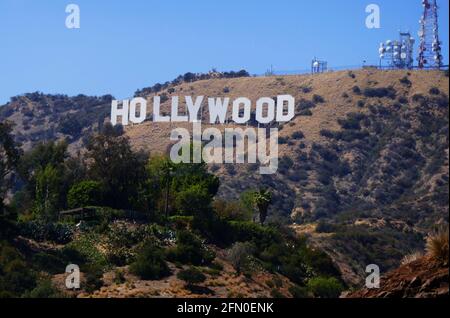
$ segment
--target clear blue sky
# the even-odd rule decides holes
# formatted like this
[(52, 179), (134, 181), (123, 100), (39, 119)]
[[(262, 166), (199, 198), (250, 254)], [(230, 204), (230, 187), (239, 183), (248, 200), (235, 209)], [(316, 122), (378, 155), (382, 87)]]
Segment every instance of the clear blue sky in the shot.
[[(276, 70), (303, 70), (309, 67), (311, 59), (316, 55), (328, 60), (331, 67), (358, 65), (365, 59), (370, 63), (378, 63), (378, 42), (397, 38), (398, 29), (409, 30), (417, 37), (418, 23), (422, 11), (421, 0), (275, 0), (108, 0), (0, 0), (0, 104), (7, 102), (11, 96), (39, 90), (46, 93), (101, 95), (109, 93), (120, 99), (131, 96), (136, 89), (173, 79), (178, 75), (188, 72), (206, 72), (214, 67), (220, 70), (236, 70), (244, 68), (253, 74), (261, 74), (273, 64)], [(70, 30), (65, 28), (65, 6), (71, 3), (79, 4), (81, 11), (81, 30)], [(381, 6), (381, 30), (370, 30), (365, 27), (365, 7), (372, 2)], [(441, 37), (444, 42), (445, 63), (448, 64), (448, 0), (439, 0), (440, 7)]]

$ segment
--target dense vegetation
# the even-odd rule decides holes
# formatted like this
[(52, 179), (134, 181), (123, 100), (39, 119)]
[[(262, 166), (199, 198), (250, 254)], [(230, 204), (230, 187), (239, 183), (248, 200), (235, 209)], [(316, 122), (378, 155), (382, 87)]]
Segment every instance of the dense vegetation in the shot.
[[(103, 272), (128, 265), (130, 272), (145, 280), (158, 280), (173, 274), (169, 263), (183, 268), (177, 276), (186, 282), (186, 287), (192, 289), (205, 280), (205, 272), (218, 274), (222, 269), (216, 258), (215, 248), (227, 249), (228, 259), (238, 272), (250, 277), (261, 270), (285, 275), (290, 281), (294, 296), (303, 291), (306, 296), (337, 296), (342, 287), (338, 272), (329, 258), (322, 252), (308, 248), (305, 240), (298, 237), (282, 225), (266, 222), (268, 209), (272, 202), (270, 190), (261, 189), (245, 192), (238, 201), (227, 202), (214, 199), (219, 187), (219, 178), (209, 173), (206, 164), (173, 164), (168, 158), (160, 156), (150, 157), (132, 150), (128, 139), (119, 129), (106, 124), (100, 132), (92, 135), (87, 142), (87, 153), (74, 157), (70, 156), (65, 142), (42, 143), (22, 156), (9, 135), (10, 126), (2, 124), (4, 132), (1, 150), (5, 153), (4, 170), (20, 179), (21, 186), (9, 204), (3, 209), (0, 221), (0, 290), (3, 297), (57, 297), (62, 295), (51, 283), (51, 275), (64, 273), (65, 266), (71, 263), (79, 265), (86, 276), (83, 289), (90, 293), (102, 287)], [(36, 251), (24, 242), (28, 239), (38, 242), (60, 244), (58, 248)], [(308, 282), (317, 279), (334, 290), (335, 294), (318, 293), (318, 287)], [(70, 209), (85, 208), (86, 216), (74, 214), (61, 218), (60, 211)], [(117, 280), (124, 280), (119, 272)]]

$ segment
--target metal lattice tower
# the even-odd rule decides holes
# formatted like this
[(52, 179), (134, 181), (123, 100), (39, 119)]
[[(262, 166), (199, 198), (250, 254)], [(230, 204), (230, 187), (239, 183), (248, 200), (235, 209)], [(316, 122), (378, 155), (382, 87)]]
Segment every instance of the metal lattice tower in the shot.
[(419, 32), (420, 43), (418, 60), (419, 68), (439, 68), (442, 66), (441, 43), (439, 38), (438, 11), (437, 0), (422, 0), (424, 11), (423, 15), (420, 20), (421, 28)]

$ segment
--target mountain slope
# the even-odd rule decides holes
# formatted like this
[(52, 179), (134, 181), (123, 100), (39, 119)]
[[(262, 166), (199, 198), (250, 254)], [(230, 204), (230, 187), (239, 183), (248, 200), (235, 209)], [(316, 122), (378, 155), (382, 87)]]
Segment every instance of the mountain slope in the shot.
[[(248, 97), (254, 102), (259, 98), (291, 93), (296, 99), (296, 117), (292, 122), (280, 127), (280, 171), (274, 176), (260, 176), (254, 165), (227, 165), (210, 167), (221, 179), (220, 196), (230, 200), (238, 198), (243, 191), (262, 186), (270, 188), (274, 194), (274, 201), (270, 213), (270, 219), (291, 223), (300, 234), (307, 235), (312, 243), (326, 250), (340, 266), (350, 284), (358, 284), (364, 276), (365, 265), (375, 263), (381, 266), (383, 272), (397, 267), (403, 256), (415, 250), (423, 249), (423, 236), (437, 224), (448, 223), (448, 92), (449, 82), (448, 73), (437, 71), (382, 71), (367, 69), (357, 71), (295, 76), (207, 79), (194, 82), (177, 82), (153, 93), (148, 90), (140, 91), (138, 95), (149, 97), (157, 94), (163, 97), (162, 111), (170, 114), (170, 96)], [(99, 98), (57, 96), (29, 94), (14, 99), (0, 110), (0, 120), (7, 119), (16, 123), (15, 136), (28, 149), (39, 140), (68, 137), (72, 152), (81, 149), (86, 136), (108, 118), (111, 96)], [(135, 148), (155, 153), (165, 153), (171, 144), (169, 137), (174, 125), (148, 121), (140, 125), (126, 127), (125, 131)], [(202, 118), (208, 118), (206, 106)]]

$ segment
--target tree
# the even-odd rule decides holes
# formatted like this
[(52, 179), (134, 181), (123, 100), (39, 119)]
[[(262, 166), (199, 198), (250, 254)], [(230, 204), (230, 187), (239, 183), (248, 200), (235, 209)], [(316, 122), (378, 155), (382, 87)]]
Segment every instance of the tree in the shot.
[(64, 140), (56, 143), (52, 142), (38, 144), (33, 150), (27, 153), (21, 158), (18, 169), (21, 178), (26, 184), (24, 190), (29, 195), (25, 196), (34, 199), (34, 211), (37, 215), (46, 219), (55, 219), (57, 211), (66, 208), (68, 190), (77, 179), (81, 177), (79, 169), (80, 163), (75, 164), (75, 162), (68, 158), (67, 144)]
[(124, 209), (131, 209), (137, 205), (139, 189), (145, 178), (145, 161), (148, 159), (142, 154), (134, 153), (132, 149), (128, 138), (110, 124), (106, 124), (101, 133), (92, 137), (87, 146), (88, 151), (87, 158), (89, 164), (88, 174), (91, 179), (101, 182), (104, 189), (104, 200), (105, 204), (113, 208)]
[(176, 213), (191, 216), (207, 214), (212, 214), (211, 202), (218, 190), (220, 183), (218, 178), (208, 172), (206, 164), (202, 163), (198, 164), (173, 164), (168, 157), (156, 156), (150, 159), (146, 166), (147, 177), (146, 184), (146, 196), (149, 205), (158, 208), (168, 215), (175, 210)]
[(63, 170), (64, 163), (68, 156), (67, 147), (67, 143), (63, 141), (56, 143), (52, 141), (45, 143), (40, 143), (30, 151), (28, 152), (21, 158), (18, 169), (19, 174), (22, 180), (26, 182), (26, 186), (32, 197), (35, 197), (36, 183), (36, 177), (38, 172), (44, 170), (47, 166), (51, 166), (55, 168), (60, 168)]
[(47, 165), (44, 169), (39, 170), (36, 175), (35, 211), (38, 215), (45, 220), (51, 221), (56, 220), (58, 210), (61, 206), (60, 202), (62, 201), (60, 191), (63, 181), (61, 173), (56, 168), (51, 165)]
[(269, 207), (272, 202), (272, 195), (270, 191), (265, 189), (261, 189), (261, 190), (255, 193), (254, 200), (256, 206), (259, 212), (259, 217), (261, 225), (264, 225), (265, 221), (267, 217)]
[(16, 168), (18, 164), (20, 156), (20, 151), (14, 141), (11, 135), (12, 127), (10, 123), (6, 122), (0, 122), (0, 215), (4, 214), (4, 201), (11, 179), (11, 174)]
[(77, 208), (91, 206), (100, 205), (102, 202), (103, 191), (101, 183), (96, 181), (83, 181), (74, 185), (69, 191), (67, 199), (68, 201), (68, 206), (71, 208)]

